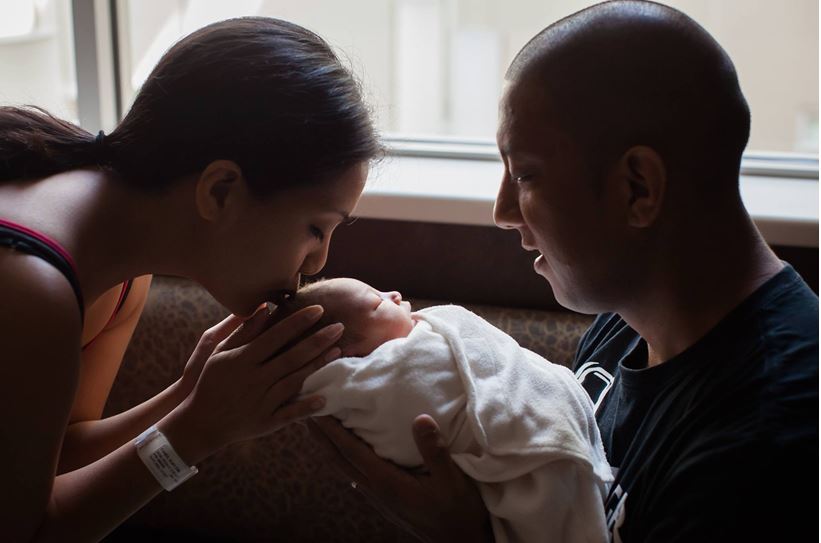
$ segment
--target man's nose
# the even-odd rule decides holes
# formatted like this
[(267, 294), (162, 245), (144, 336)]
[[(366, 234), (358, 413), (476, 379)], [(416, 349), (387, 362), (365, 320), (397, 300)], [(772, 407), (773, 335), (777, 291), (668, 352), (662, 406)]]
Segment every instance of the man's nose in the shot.
[(504, 229), (511, 229), (515, 228), (523, 223), (518, 201), (518, 193), (506, 174), (502, 182), (494, 204), (493, 215), (494, 221), (497, 226)]

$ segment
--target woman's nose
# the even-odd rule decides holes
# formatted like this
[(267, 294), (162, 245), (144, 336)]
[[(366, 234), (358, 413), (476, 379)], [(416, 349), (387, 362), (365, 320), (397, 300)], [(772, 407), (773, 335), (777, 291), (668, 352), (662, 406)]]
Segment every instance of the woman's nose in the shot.
[(314, 275), (319, 273), (324, 267), (326, 263), (328, 255), (329, 244), (325, 242), (322, 246), (308, 254), (304, 259), (303, 263), (299, 271), (305, 275)]
[(397, 291), (390, 291), (388, 292), (381, 292), (380, 294), (384, 299), (389, 300), (398, 305), (402, 300), (401, 294)]
[(518, 201), (518, 195), (514, 187), (508, 177), (507, 173), (505, 179), (503, 179), (494, 205), (493, 214), (494, 221), (498, 227), (505, 229), (513, 229), (523, 223)]

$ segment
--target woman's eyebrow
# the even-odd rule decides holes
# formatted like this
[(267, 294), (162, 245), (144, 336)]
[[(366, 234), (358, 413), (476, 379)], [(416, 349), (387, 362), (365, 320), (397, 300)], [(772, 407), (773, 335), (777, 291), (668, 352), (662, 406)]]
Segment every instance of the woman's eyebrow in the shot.
[(349, 212), (338, 210), (331, 210), (323, 214), (332, 215), (337, 215), (340, 220), (340, 224), (344, 224), (346, 225), (351, 224), (359, 218), (355, 216), (352, 217)]
[(350, 214), (348, 212), (339, 210), (334, 210), (329, 212), (338, 215), (343, 222), (349, 219), (350, 218)]

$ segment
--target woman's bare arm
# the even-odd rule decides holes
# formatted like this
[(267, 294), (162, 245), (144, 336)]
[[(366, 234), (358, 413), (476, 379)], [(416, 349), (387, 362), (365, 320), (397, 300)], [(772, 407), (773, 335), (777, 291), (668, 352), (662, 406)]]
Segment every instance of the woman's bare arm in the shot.
[(3, 308), (0, 312), (0, 346), (2, 353), (0, 360), (0, 463), (4, 472), (4, 488), (0, 495), (0, 523), (9, 541), (26, 541), (31, 539), (41, 524), (49, 501), (59, 452), (78, 380), (81, 321), (76, 298), (65, 276), (41, 259), (0, 250), (0, 265), (4, 272), (0, 287), (0, 298)]
[(110, 390), (122, 361), (123, 356), (145, 305), (151, 280), (150, 275), (135, 279), (126, 303), (111, 326), (104, 330), (82, 354), (80, 378), (70, 420), (63, 443), (58, 464), (58, 474), (65, 473), (94, 462), (135, 437), (167, 414), (181, 402), (193, 387), (193, 383), (184, 387), (180, 379), (155, 396), (126, 411), (104, 419), (100, 419)]
[[(4, 350), (0, 373), (0, 462), (6, 474), (0, 500), (0, 521), (6, 541), (98, 541), (162, 490), (141, 461), (130, 441), (90, 465), (55, 477), (57, 462), (78, 380), (80, 320), (73, 292), (65, 279), (52, 266), (32, 257), (18, 256), (13, 271), (5, 266), (0, 292), (4, 310), (0, 314), (0, 344)], [(313, 335), (283, 353), (271, 356), (314, 324), (320, 315), (304, 310), (253, 337), (242, 328), (220, 344), (207, 361), (192, 393), (157, 424), (185, 461), (195, 465), (226, 444), (270, 433), (287, 423), (315, 412), (320, 406), (312, 405), (315, 398), (289, 402), (297, 396), (305, 377), (323, 364), (338, 336), (330, 326)], [(0, 255), (0, 264), (8, 264), (8, 253)]]

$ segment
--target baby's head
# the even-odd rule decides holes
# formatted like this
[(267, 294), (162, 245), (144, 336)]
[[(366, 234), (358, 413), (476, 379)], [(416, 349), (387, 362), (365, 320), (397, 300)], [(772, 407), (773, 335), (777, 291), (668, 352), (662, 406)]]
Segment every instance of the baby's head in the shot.
[(342, 337), (337, 344), (342, 351), (342, 356), (366, 356), (382, 344), (392, 339), (407, 337), (415, 324), (409, 303), (402, 300), (401, 294), (397, 292), (381, 292), (358, 280), (350, 278), (335, 278), (311, 283), (298, 290), (296, 296), (278, 306), (274, 314), (274, 319), (278, 321), (300, 309), (315, 304), (323, 306), (325, 312), (316, 327), (320, 327), (336, 322), (341, 322), (345, 327)]

